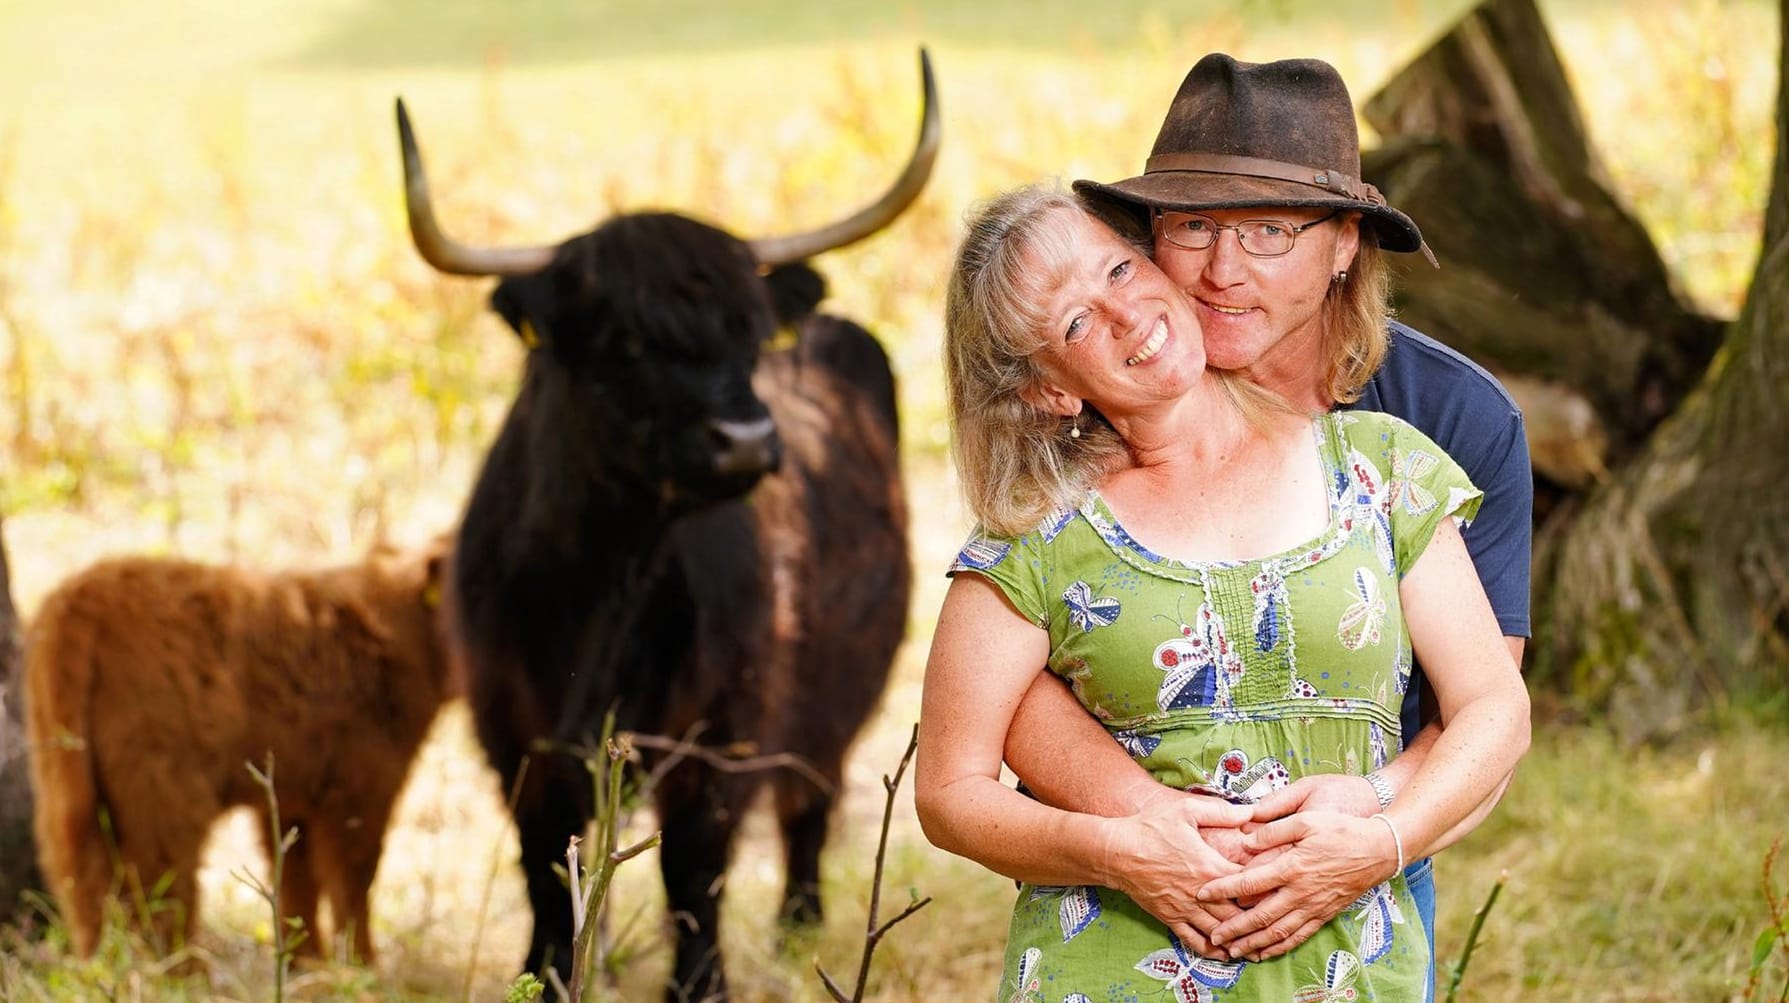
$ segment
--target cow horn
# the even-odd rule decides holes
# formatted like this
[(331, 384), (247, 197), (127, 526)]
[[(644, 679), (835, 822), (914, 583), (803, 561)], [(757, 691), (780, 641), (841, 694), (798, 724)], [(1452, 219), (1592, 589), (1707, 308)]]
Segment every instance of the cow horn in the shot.
[(759, 261), (768, 265), (784, 264), (809, 258), (826, 251), (845, 246), (869, 236), (889, 224), (916, 199), (927, 181), (937, 155), (941, 131), (937, 108), (936, 91), (928, 54), (922, 46), (920, 56), (923, 87), (923, 116), (917, 145), (903, 173), (881, 199), (846, 219), (810, 232), (779, 237), (756, 239), (748, 242)]
[(434, 214), (420, 154), (403, 100), (395, 102), (405, 174), (407, 212), (412, 235), (418, 251), (427, 262), (444, 273), (469, 276), (508, 276), (538, 272), (549, 264), (556, 250), (553, 246), (497, 248), (473, 247), (456, 242), (443, 233)]

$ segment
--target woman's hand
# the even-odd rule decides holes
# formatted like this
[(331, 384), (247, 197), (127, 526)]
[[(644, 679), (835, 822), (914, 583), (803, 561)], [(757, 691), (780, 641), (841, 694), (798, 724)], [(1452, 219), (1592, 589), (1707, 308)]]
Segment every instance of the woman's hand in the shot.
[(1111, 835), (1106, 847), (1103, 883), (1124, 893), (1169, 927), (1189, 950), (1208, 957), (1224, 957), (1209, 939), (1209, 934), (1241, 911), (1233, 901), (1203, 901), (1199, 893), (1209, 880), (1241, 871), (1241, 866), (1216, 848), (1223, 845), (1242, 856), (1245, 837), (1238, 828), (1250, 819), (1250, 807), (1233, 805), (1211, 796), (1182, 796), (1155, 799), (1137, 814), (1111, 821)]

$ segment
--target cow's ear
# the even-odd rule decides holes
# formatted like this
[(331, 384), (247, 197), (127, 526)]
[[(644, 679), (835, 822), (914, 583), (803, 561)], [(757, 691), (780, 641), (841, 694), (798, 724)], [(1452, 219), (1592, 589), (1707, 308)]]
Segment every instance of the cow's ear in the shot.
[(797, 327), (813, 314), (826, 293), (825, 279), (805, 261), (772, 268), (764, 277), (770, 295), (771, 305), (779, 325), (783, 327)]
[(432, 542), (426, 551), (424, 568), (423, 591), (424, 604), (432, 608), (440, 604), (447, 573), (451, 543), (448, 537), (444, 534)]
[(491, 306), (517, 334), (529, 349), (537, 348), (551, 338), (553, 296), (549, 279), (543, 272), (528, 275), (507, 277), (500, 282), (491, 295)]

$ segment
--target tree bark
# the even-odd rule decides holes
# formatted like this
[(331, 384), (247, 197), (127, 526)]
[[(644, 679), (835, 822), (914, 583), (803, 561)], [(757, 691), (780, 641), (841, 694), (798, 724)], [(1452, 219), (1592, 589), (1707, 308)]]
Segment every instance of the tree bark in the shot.
[[(1580, 517), (1557, 537), (1553, 587), (1542, 607), (1544, 674), (1563, 680), (1630, 735), (1648, 736), (1672, 730), (1700, 705), (1761, 695), (1778, 700), (1789, 682), (1789, 469), (1781, 452), (1789, 434), (1789, 176), (1785, 174), (1789, 93), (1779, 81), (1777, 169), (1766, 215), (1765, 247), (1742, 311), (1701, 381), (1628, 466), (1585, 502)], [(1783, 1), (1782, 58), (1789, 61), (1789, 0)]]
[[(1537, 535), (1530, 687), (1543, 702), (1556, 693), (1636, 739), (1671, 732), (1705, 706), (1769, 692), (1777, 700), (1789, 681), (1789, 469), (1780, 452), (1789, 435), (1789, 220), (1789, 98), (1779, 89), (1776, 176), (1766, 213), (1764, 251), (1740, 318), (1726, 325), (1685, 306), (1646, 231), (1612, 194), (1586, 136), (1559, 60), (1533, 0), (1488, 0), (1368, 102), (1364, 113), (1387, 141), (1364, 158), (1365, 174), (1421, 225), (1444, 268), (1410, 267), (1401, 278), (1401, 317), (1504, 375), (1528, 416), (1537, 475), (1549, 470), (1550, 437), (1568, 454), (1603, 435), (1608, 446), (1589, 449), (1577, 479), (1537, 477), (1537, 515), (1551, 510)], [(1789, 0), (1784, 4), (1783, 60), (1789, 60)]]
[(23, 728), (18, 617), (12, 600), (2, 527), (0, 527), (0, 922), (20, 911), (22, 893), (42, 887), (33, 839), (32, 826), (33, 797), (29, 782)]
[(1587, 401), (1605, 426), (1608, 465), (1629, 457), (1693, 386), (1719, 344), (1722, 324), (1686, 307), (1647, 232), (1610, 191), (1605, 172), (1591, 149), (1561, 64), (1533, 0), (1487, 0), (1369, 100), (1363, 111), (1385, 142), (1364, 158), (1364, 171), (1393, 203), (1418, 220), (1444, 267), (1437, 270), (1414, 264), (1400, 277), (1401, 318), (1500, 372), (1515, 373), (1574, 391)]

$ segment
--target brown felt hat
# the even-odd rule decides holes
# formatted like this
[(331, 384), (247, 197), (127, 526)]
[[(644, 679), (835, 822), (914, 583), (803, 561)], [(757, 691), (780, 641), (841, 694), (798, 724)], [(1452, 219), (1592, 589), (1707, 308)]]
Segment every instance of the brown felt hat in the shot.
[(1189, 72), (1169, 109), (1142, 175), (1109, 184), (1080, 179), (1072, 187), (1085, 196), (1111, 201), (1136, 216), (1152, 208), (1195, 210), (1255, 207), (1330, 207), (1360, 212), (1384, 249), (1402, 252), (1418, 251), (1435, 261), (1413, 220), (1387, 203), (1376, 187), (1361, 180), (1359, 141), (1354, 109), (1345, 84), (1334, 67), (1317, 59), (1295, 59), (1259, 64), (1240, 62), (1221, 52), (1204, 56)]

